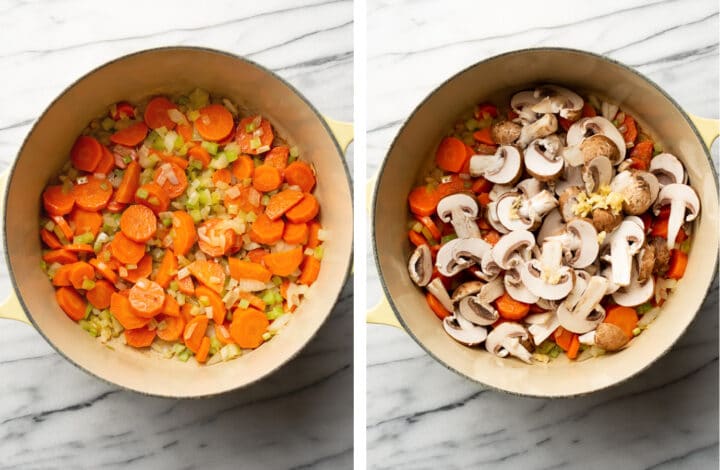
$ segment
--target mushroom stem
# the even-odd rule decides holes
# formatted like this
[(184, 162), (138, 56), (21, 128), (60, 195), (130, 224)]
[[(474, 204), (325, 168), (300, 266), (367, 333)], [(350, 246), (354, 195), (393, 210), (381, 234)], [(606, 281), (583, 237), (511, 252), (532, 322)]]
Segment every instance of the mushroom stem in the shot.
[(451, 312), (455, 309), (452, 301), (440, 278), (437, 278), (430, 282), (427, 286), (428, 291), (434, 296), (438, 299), (445, 309)]
[(625, 239), (618, 237), (611, 242), (611, 258), (613, 283), (619, 286), (626, 286), (630, 284), (631, 266), (632, 257), (628, 243)]
[(685, 200), (673, 199), (670, 205), (670, 214), (668, 219), (667, 238), (667, 248), (670, 249), (674, 248), (676, 238), (683, 223), (683, 220), (685, 216)]

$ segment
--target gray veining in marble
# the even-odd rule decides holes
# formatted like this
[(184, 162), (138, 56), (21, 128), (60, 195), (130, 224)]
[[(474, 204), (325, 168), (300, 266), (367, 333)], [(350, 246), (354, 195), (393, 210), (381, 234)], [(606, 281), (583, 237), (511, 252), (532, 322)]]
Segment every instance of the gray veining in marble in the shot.
[[(29, 326), (9, 321), (0, 322), (0, 469), (192, 468), (325, 469), (351, 468), (353, 451), (352, 282), (350, 278), (331, 317), (305, 351), (271, 377), (246, 389), (204, 400), (179, 401), (151, 398), (123, 391), (87, 375), (66, 362)], [(0, 9), (0, 170), (4, 170), (12, 161), (29, 126), (54, 96), (80, 75), (110, 59), (140, 49), (168, 45), (195, 45), (212, 47), (247, 56), (280, 74), (309, 98), (321, 112), (340, 120), (352, 120), (352, 1), (293, 0), (258, 2), (216, 1), (212, 2), (168, 1), (124, 2), (1, 0)], [(0, 296), (5, 296), (10, 288), (5, 266), (0, 266)], [(347, 158), (352, 169), (352, 149)]]
[[(390, 327), (368, 326), (368, 469), (446, 469), (465, 468), (520, 469), (581, 468), (588, 469), (718, 469), (718, 286), (716, 281), (695, 322), (672, 351), (635, 379), (600, 394), (569, 400), (551, 400), (518, 398), (486, 390), (452, 373), (426, 355), (409, 336)], [(374, 174), (401, 123), (423, 97), (449, 76), (483, 58), (509, 50), (542, 45), (573, 47), (606, 54), (634, 67), (658, 83), (689, 112), (718, 119), (718, 1), (696, 1), (514, 2), (452, 2), (369, 0), (368, 5), (368, 175)], [(379, 299), (380, 290), (372, 256), (368, 254), (368, 298), (371, 303)], [(711, 149), (717, 166), (718, 142)]]

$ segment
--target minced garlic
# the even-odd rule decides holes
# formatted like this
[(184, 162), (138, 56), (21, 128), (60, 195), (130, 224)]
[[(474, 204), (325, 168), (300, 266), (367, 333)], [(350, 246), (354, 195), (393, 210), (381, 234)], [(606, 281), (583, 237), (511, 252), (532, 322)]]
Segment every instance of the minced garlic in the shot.
[(618, 214), (622, 211), (623, 197), (620, 193), (611, 191), (611, 189), (608, 185), (604, 185), (599, 188), (597, 192), (592, 193), (580, 192), (576, 197), (577, 202), (574, 208), (574, 214), (583, 217), (587, 217), (589, 213), (596, 209), (610, 209), (614, 214)]
[(601, 244), (603, 243), (605, 239), (607, 234), (605, 231), (602, 231), (597, 234), (597, 239), (599, 244)]

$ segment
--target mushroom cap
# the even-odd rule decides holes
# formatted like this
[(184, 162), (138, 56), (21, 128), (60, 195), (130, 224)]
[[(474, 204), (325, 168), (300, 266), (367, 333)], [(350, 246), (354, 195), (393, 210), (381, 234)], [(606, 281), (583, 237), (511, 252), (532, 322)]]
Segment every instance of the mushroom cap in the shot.
[(556, 208), (545, 215), (544, 219), (536, 238), (538, 244), (542, 244), (545, 239), (549, 236), (559, 235), (564, 229), (563, 219), (559, 209)]
[(700, 209), (700, 204), (699, 199), (693, 188), (685, 184), (674, 183), (663, 186), (659, 193), (654, 206), (656, 214), (659, 212), (659, 208), (664, 205), (670, 204), (674, 201), (682, 201), (687, 213), (686, 221), (693, 221), (697, 216)]
[(480, 270), (474, 272), (475, 276), (489, 283), (496, 279), (502, 270), (495, 262), (491, 250), (487, 250), (483, 255), (480, 265)]
[(430, 282), (426, 287), (429, 292), (441, 303), (444, 308), (450, 312), (453, 312), (454, 306), (446, 289), (441, 279), (437, 277)]
[(577, 94), (566, 88), (554, 85), (543, 85), (535, 89), (534, 96), (542, 99), (531, 107), (532, 111), (539, 113), (559, 113), (561, 117), (572, 120), (580, 117), (584, 102), (583, 98)]
[(527, 178), (521, 181), (516, 185), (514, 189), (519, 190), (526, 198), (530, 198), (540, 193), (544, 188), (544, 184), (536, 178), (532, 177), (533, 178)]
[(500, 221), (498, 217), (497, 208), (497, 201), (492, 201), (487, 205), (486, 216), (487, 222), (497, 231), (502, 234), (508, 233), (509, 231)]
[(491, 128), (492, 140), (501, 145), (507, 145), (514, 144), (520, 135), (522, 127), (518, 124), (507, 120), (494, 123)]
[(601, 134), (596, 134), (582, 140), (580, 146), (580, 150), (583, 155), (584, 162), (589, 162), (598, 157), (605, 157), (609, 159), (611, 163), (617, 162), (621, 158), (617, 147), (611, 139)]
[(509, 145), (501, 145), (497, 150), (496, 155), (500, 157), (503, 161), (502, 166), (496, 170), (485, 173), (484, 177), (490, 182), (503, 184), (513, 184), (520, 177), (522, 169), (522, 156), (520, 151), (517, 147)]
[(471, 296), (480, 292), (485, 283), (480, 281), (468, 281), (461, 284), (454, 290), (451, 299), (453, 303), (457, 303), (461, 300), (466, 297)]
[(630, 339), (619, 326), (609, 323), (600, 323), (597, 327), (595, 331), (594, 343), (599, 347), (608, 351), (616, 351), (620, 349), (628, 343)]
[(551, 283), (544, 279), (543, 266), (540, 260), (533, 259), (525, 263), (520, 269), (521, 278), (523, 283), (528, 290), (537, 297), (549, 300), (558, 300), (566, 297), (573, 287), (573, 274), (572, 269), (566, 266), (561, 266), (555, 267), (555, 275), (559, 277), (558, 283)]
[(521, 130), (521, 134), (517, 141), (518, 145), (524, 148), (533, 140), (548, 136), (555, 133), (557, 130), (558, 124), (557, 119), (554, 114), (544, 114), (543, 116), (534, 122), (524, 125)]
[(523, 122), (534, 122), (537, 118), (537, 114), (531, 110), (531, 107), (539, 101), (540, 101), (540, 97), (536, 97), (533, 90), (526, 90), (514, 94), (510, 101), (511, 107)]
[(583, 190), (577, 186), (570, 186), (559, 196), (559, 206), (560, 212), (564, 221), (567, 222), (579, 216), (575, 215), (575, 207), (577, 204), (577, 197)]
[(686, 177), (685, 169), (677, 157), (669, 153), (660, 153), (651, 159), (649, 168), (649, 172), (653, 173), (657, 177), (658, 181), (661, 186), (674, 183), (685, 183)]
[(610, 233), (622, 222), (623, 218), (622, 213), (615, 214), (609, 209), (595, 208), (591, 212), (592, 223), (598, 232), (603, 232)]
[(519, 209), (523, 198), (519, 193), (513, 192), (509, 192), (501, 195), (496, 202), (496, 212), (498, 221), (509, 231), (524, 230), (531, 230), (535, 222), (534, 218), (521, 216)]
[(651, 277), (655, 266), (655, 246), (646, 242), (645, 244), (638, 254), (638, 282), (643, 283)]
[(495, 308), (490, 303), (484, 302), (477, 296), (468, 296), (461, 299), (457, 308), (457, 313), (465, 319), (476, 325), (483, 326), (493, 325), (499, 318), (499, 314)]
[(527, 172), (539, 181), (548, 181), (553, 180), (560, 175), (564, 166), (565, 162), (559, 155), (561, 144), (559, 139), (555, 134), (547, 137), (535, 140), (531, 142), (525, 151), (524, 158), (524, 162)]
[(585, 183), (585, 188), (588, 193), (596, 192), (601, 186), (608, 185), (611, 181), (614, 175), (614, 170), (610, 159), (605, 156), (599, 155), (589, 160), (583, 165), (582, 178)]
[[(509, 353), (527, 362), (531, 361), (531, 355), (525, 348), (520, 345), (520, 341), (528, 340), (529, 334), (525, 328), (518, 323), (512, 322), (503, 322), (492, 330), (488, 335), (485, 344), (487, 350), (493, 354), (500, 357), (506, 357)], [(518, 350), (515, 346), (519, 346)]]
[(531, 247), (535, 245), (535, 240), (534, 236), (531, 232), (524, 230), (519, 230), (508, 233), (502, 236), (496, 244), (491, 248), (494, 261), (497, 265), (506, 270), (512, 268), (515, 264), (515, 259), (518, 257), (522, 259), (526, 256), (521, 252), (527, 252)]
[(617, 174), (612, 181), (611, 186), (612, 191), (619, 193), (623, 198), (623, 211), (630, 215), (639, 215), (645, 213), (652, 204), (651, 192), (650, 187), (644, 179), (629, 171), (624, 171)]
[(505, 290), (510, 297), (517, 301), (529, 304), (535, 304), (539, 299), (539, 297), (528, 290), (527, 286), (522, 281), (520, 271), (521, 266), (518, 266), (506, 271), (503, 280)]
[[(582, 175), (582, 166), (572, 166), (566, 162), (561, 178), (553, 182), (555, 187), (555, 194), (559, 196), (570, 187), (575, 186), (580, 187), (584, 186), (584, 181)], [(581, 161), (579, 165), (583, 165)]]
[(461, 260), (457, 260), (455, 257), (455, 249), (462, 239), (457, 238), (447, 242), (441, 246), (436, 255), (436, 259), (435, 264), (441, 274), (447, 277), (451, 277), (470, 266), (474, 263), (465, 259)]
[(611, 160), (614, 165), (618, 164), (624, 159), (626, 151), (626, 145), (623, 136), (611, 122), (603, 117), (599, 116), (582, 118), (569, 127), (566, 140), (568, 146), (579, 146), (584, 139), (600, 134), (610, 139), (615, 145), (618, 151), (617, 156), (617, 160)]
[(634, 307), (642, 304), (646, 302), (653, 296), (655, 284), (652, 275), (645, 283), (640, 283), (638, 279), (638, 270), (633, 262), (631, 273), (631, 280), (629, 285), (620, 288), (612, 294), (613, 300), (619, 305), (629, 307)]
[(651, 204), (655, 202), (659, 193), (661, 186), (656, 176), (649, 172), (638, 170), (631, 170), (631, 173), (637, 177), (644, 180), (648, 185), (650, 192), (650, 196)]
[(653, 270), (653, 273), (659, 275), (663, 275), (669, 270), (670, 254), (670, 249), (667, 247), (666, 240), (660, 237), (652, 237), (649, 242), (649, 243), (653, 248), (655, 259)]
[(467, 263), (480, 264), (486, 252), (490, 251), (492, 249), (492, 245), (480, 238), (464, 238), (455, 240), (461, 240), (453, 245), (453, 256), (458, 262)]
[(432, 275), (433, 268), (432, 265), (432, 256), (428, 245), (424, 244), (417, 247), (413, 252), (409, 260), (408, 269), (411, 280), (418, 286), (422, 287), (428, 284)]
[(590, 265), (596, 260), (599, 250), (599, 245), (597, 237), (597, 232), (593, 224), (586, 219), (577, 218), (570, 221), (566, 226), (567, 231), (577, 242), (577, 247), (572, 247), (567, 251), (571, 256), (566, 260), (573, 268), (584, 268)]
[(451, 315), (443, 318), (443, 327), (447, 334), (460, 343), (469, 346), (476, 346), (483, 342), (487, 337), (487, 330), (483, 327), (477, 326), (457, 315)]
[(474, 219), (478, 214), (478, 202), (471, 196), (464, 193), (457, 193), (445, 197), (440, 200), (437, 206), (437, 216), (444, 222), (450, 222), (453, 216), (453, 210), (462, 212), (466, 217)]

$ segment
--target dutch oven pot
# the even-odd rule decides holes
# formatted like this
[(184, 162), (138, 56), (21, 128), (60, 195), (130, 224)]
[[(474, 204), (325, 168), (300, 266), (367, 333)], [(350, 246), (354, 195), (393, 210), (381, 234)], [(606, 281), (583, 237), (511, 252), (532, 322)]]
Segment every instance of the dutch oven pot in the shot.
[[(4, 195), (3, 210), (5, 253), (14, 291), (0, 308), (0, 316), (28, 322), (66, 359), (89, 373), (121, 387), (152, 395), (175, 397), (196, 397), (212, 395), (239, 388), (254, 382), (277, 369), (297, 354), (315, 334), (331, 312), (349, 271), (352, 252), (352, 197), (348, 173), (342, 154), (352, 138), (351, 125), (327, 120), (295, 89), (273, 73), (250, 61), (224, 52), (192, 47), (171, 47), (143, 51), (119, 58), (92, 71), (67, 88), (42, 114), (29, 132), (9, 173), (3, 176)], [(122, 100), (136, 101), (155, 94), (187, 92), (197, 87), (230, 98), (246, 109), (260, 113), (271, 121), (279, 134), (301, 149), (302, 156), (315, 166), (318, 176), (316, 194), (321, 206), (321, 223), (332, 235), (325, 243), (325, 255), (319, 276), (311, 291), (319, 295), (310, 295), (296, 311), (293, 319), (279, 335), (255, 351), (229, 362), (209, 366), (164, 359), (152, 352), (126, 347), (106, 348), (71, 321), (57, 305), (52, 285), (40, 268), (41, 244), (38, 235), (41, 194), (49, 179), (58, 172), (66, 160), (75, 138), (92, 118), (103, 113), (110, 104)]]
[[(400, 325), (438, 362), (472, 380), (490, 387), (517, 394), (548, 397), (577, 395), (597, 391), (622, 381), (640, 372), (669, 350), (693, 320), (705, 297), (716, 270), (718, 251), (718, 199), (715, 172), (707, 149), (718, 133), (719, 122), (689, 116), (676, 102), (654, 83), (630, 68), (607, 58), (578, 50), (541, 48), (506, 53), (483, 61), (455, 75), (432, 92), (413, 112), (404, 124), (392, 144), (378, 175), (372, 208), (375, 257), (386, 299), (369, 313), (369, 322)], [(423, 293), (410, 280), (406, 268), (410, 250), (406, 230), (408, 220), (407, 195), (433, 160), (435, 149), (446, 131), (460, 115), (479, 102), (490, 99), (498, 103), (508, 102), (513, 93), (543, 83), (554, 83), (614, 101), (638, 120), (641, 126), (659, 138), (667, 151), (679, 157), (687, 169), (691, 183), (701, 199), (701, 213), (695, 225), (694, 237), (685, 278), (663, 306), (660, 317), (624, 351), (573, 364), (562, 356), (547, 365), (528, 365), (517, 360), (499, 359), (481, 348), (469, 348), (456, 342), (446, 334), (435, 316), (427, 306)]]

